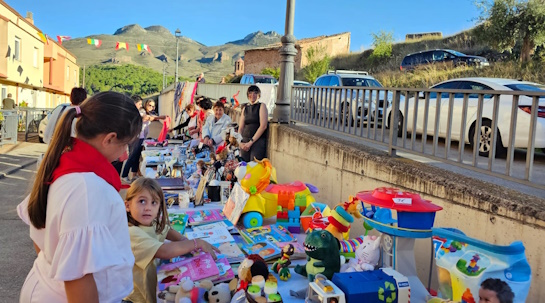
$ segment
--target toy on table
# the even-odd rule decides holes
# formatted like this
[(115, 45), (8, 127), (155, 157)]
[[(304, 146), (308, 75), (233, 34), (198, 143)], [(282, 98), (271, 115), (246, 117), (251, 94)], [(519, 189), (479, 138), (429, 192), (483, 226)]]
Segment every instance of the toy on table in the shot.
[(342, 290), (340, 289), (323, 275), (322, 274), (318, 274), (313, 282), (310, 282), (309, 285), (307, 295), (305, 302), (312, 303), (345, 303), (345, 296)]
[(378, 270), (346, 273), (335, 273), (331, 281), (343, 292), (347, 303), (354, 303), (365, 302), (371, 303), (394, 302), (400, 303), (419, 302), (425, 301), (414, 300), (408, 278), (396, 271), (390, 268), (382, 268)]
[(227, 303), (231, 302), (236, 286), (236, 284), (233, 289), (233, 283), (221, 283), (213, 286), (209, 291), (205, 292), (204, 297), (207, 302), (220, 303)]
[(381, 237), (373, 236), (368, 236), (364, 238), (363, 243), (358, 246), (355, 253), (355, 258), (349, 260), (349, 262), (341, 266), (341, 272), (366, 271), (374, 270), (378, 264), (380, 257), (380, 245)]
[(479, 289), (483, 281), (494, 278), (505, 281), (514, 294), (513, 302), (518, 303), (525, 302), (529, 291), (532, 273), (525, 254), (523, 242), (517, 241), (505, 246), (492, 244), (469, 237), (459, 230), (448, 228), (434, 228), (432, 232), (435, 251), (435, 259), (437, 267), (439, 282), (438, 295), (443, 298), (458, 301), (468, 301), (478, 298)]
[(242, 189), (247, 192), (250, 196), (247, 201), (242, 212), (243, 214), (243, 224), (245, 228), (261, 226), (263, 223), (263, 218), (270, 217), (276, 215), (276, 205), (273, 207), (266, 205), (265, 200), (260, 194), (269, 184), (271, 175), (273, 168), (268, 159), (264, 159), (260, 161), (254, 161), (247, 163), (243, 179), (239, 179)]
[(209, 280), (203, 280), (195, 284), (190, 278), (186, 277), (179, 281), (179, 285), (174, 285), (170, 286), (166, 289), (158, 294), (158, 297), (166, 302), (187, 303), (200, 303), (209, 302), (206, 298), (206, 293), (213, 287), (213, 283)]
[(392, 268), (408, 278), (411, 286), (411, 300), (422, 302), (429, 296), (429, 292), (417, 276), (414, 250), (416, 238), (431, 238), (433, 225), (436, 212), (441, 210), (442, 208), (422, 198), (418, 194), (404, 191), (394, 188), (381, 187), (370, 191), (361, 191), (355, 196), (364, 203), (371, 206), (365, 208), (363, 212), (365, 222), (371, 227), (382, 233), (382, 266)]
[(357, 199), (351, 196), (350, 195), (348, 203), (347, 201), (338, 205), (332, 210), (330, 215), (328, 218), (329, 224), (325, 229), (329, 231), (340, 241), (342, 241), (346, 238), (348, 238), (348, 233), (350, 229), (351, 224), (354, 220), (353, 216), (357, 218), (363, 218), (360, 212), (361, 206), (361, 202)]
[(290, 269), (289, 271), (289, 266), (291, 263), (290, 258), (294, 253), (294, 246), (291, 244), (287, 244), (289, 245), (285, 245), (282, 249), (282, 255), (281, 259), (272, 264), (272, 268), (273, 272), (277, 273), (279, 276), (281, 280), (287, 281), (291, 276)]
[(238, 272), (239, 286), (236, 290), (246, 290), (251, 282), (253, 277), (255, 276), (269, 277), (269, 272), (268, 267), (263, 258), (256, 254), (251, 254), (243, 260), (238, 268)]
[(304, 276), (307, 276), (309, 281), (312, 282), (317, 274), (322, 274), (331, 279), (334, 273), (340, 271), (340, 264), (339, 241), (329, 232), (325, 230), (314, 230), (305, 237), (304, 245), (307, 256), (307, 262), (305, 266), (297, 265), (294, 270), (298, 273)]

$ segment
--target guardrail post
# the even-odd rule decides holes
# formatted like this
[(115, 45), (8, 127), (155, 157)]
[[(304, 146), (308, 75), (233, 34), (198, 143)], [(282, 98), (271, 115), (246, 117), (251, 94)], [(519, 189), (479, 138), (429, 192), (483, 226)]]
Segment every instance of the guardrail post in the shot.
[(389, 124), (390, 128), (390, 132), (389, 145), (388, 152), (390, 156), (396, 156), (397, 137), (398, 131), (399, 118), (400, 96), (401, 91), (395, 89), (393, 99), (392, 110), (390, 116), (390, 122)]

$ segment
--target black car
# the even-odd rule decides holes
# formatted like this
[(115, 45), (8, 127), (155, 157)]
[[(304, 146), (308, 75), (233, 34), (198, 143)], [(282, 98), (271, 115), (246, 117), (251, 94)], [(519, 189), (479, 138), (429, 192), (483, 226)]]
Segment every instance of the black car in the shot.
[(429, 50), (411, 54), (405, 56), (400, 66), (400, 70), (404, 71), (413, 69), (417, 66), (426, 64), (437, 63), (450, 63), (454, 66), (458, 66), (463, 65), (480, 67), (490, 65), (486, 58), (478, 56), (467, 55), (453, 50), (435, 49), (437, 50)]

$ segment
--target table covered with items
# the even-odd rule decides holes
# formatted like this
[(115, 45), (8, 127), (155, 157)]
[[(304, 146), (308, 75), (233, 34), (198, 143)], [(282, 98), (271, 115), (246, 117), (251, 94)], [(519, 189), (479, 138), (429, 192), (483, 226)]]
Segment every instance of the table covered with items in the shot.
[[(493, 245), (467, 236), (460, 230), (434, 227), (435, 217), (442, 208), (416, 194), (395, 188), (383, 187), (347, 194), (347, 201), (316, 201), (320, 191), (307, 180), (279, 184), (272, 163), (267, 159), (245, 163), (227, 143), (219, 151), (185, 141), (160, 143), (148, 142), (142, 154), (141, 170), (146, 177), (157, 178), (165, 193), (171, 227), (190, 239), (200, 238), (215, 246), (221, 251), (215, 260), (207, 253), (197, 253), (178, 257), (161, 263), (158, 267), (158, 301), (163, 302), (351, 302), (442, 302), (447, 299), (456, 302), (478, 302), (478, 293), (483, 281), (490, 279), (505, 281), (515, 296), (514, 302), (525, 302), (531, 282), (531, 272), (521, 241), (504, 246)], [(429, 281), (422, 282), (417, 275), (414, 252), (415, 239), (429, 239), (433, 244), (432, 266), (438, 273), (439, 285), (437, 290), (430, 289)], [(358, 236), (349, 232), (354, 224), (363, 225), (365, 233)]]

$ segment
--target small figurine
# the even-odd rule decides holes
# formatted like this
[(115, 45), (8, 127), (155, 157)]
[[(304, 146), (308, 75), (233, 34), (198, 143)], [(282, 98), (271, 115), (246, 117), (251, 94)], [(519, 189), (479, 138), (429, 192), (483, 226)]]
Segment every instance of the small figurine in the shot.
[(272, 271), (278, 274), (281, 280), (286, 281), (291, 277), (291, 274), (289, 268), (288, 268), (291, 263), (290, 258), (294, 253), (294, 247), (292, 244), (288, 244), (283, 247), (282, 251), (282, 255), (281, 259), (272, 264)]

